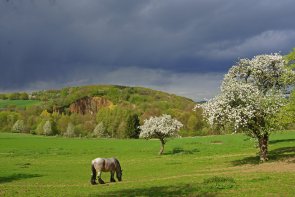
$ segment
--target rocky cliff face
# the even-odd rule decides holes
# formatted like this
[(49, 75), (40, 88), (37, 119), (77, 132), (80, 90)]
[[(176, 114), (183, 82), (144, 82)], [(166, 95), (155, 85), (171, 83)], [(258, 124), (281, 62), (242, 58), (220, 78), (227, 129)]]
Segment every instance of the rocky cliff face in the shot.
[(80, 99), (73, 103), (69, 106), (69, 111), (72, 113), (86, 114), (90, 113), (91, 114), (95, 114), (99, 109), (103, 107), (107, 107), (111, 105), (112, 103), (112, 102), (102, 97), (85, 97), (81, 99)]

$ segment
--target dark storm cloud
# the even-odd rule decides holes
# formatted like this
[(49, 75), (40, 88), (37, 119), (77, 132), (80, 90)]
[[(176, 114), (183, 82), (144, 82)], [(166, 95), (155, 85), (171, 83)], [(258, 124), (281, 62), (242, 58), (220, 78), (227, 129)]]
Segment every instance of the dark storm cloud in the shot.
[[(54, 88), (67, 85), (77, 85), (91, 83), (116, 83), (128, 85), (143, 85), (186, 95), (193, 96), (183, 92), (193, 92), (197, 90), (185, 89), (185, 78), (190, 79), (187, 83), (187, 87), (192, 88), (194, 83), (199, 83), (200, 76), (217, 76), (215, 84), (205, 89), (215, 91), (222, 75), (239, 57), (249, 57), (262, 53), (280, 52), (284, 54), (291, 50), (294, 46), (295, 40), (295, 27), (293, 19), (295, 2), (291, 0), (274, 1), (276, 0), (247, 1), (227, 0), (229, 1), (211, 0), (126, 0), (122, 1), (102, 0), (0, 0), (0, 90), (5, 91), (9, 90), (47, 88)], [(205, 91), (201, 86), (195, 85), (199, 90), (199, 95), (203, 95)], [(202, 78), (204, 84), (207, 83), (206, 78)], [(143, 78), (144, 73), (151, 74)], [(182, 85), (178, 85), (177, 81), (181, 81)]]

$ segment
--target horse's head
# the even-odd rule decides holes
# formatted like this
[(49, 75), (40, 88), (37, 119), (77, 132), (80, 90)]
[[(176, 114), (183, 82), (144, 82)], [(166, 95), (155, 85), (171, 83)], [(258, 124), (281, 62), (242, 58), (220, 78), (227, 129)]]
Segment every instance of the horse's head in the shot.
[(119, 170), (116, 174), (118, 181), (122, 181), (122, 171), (124, 170)]

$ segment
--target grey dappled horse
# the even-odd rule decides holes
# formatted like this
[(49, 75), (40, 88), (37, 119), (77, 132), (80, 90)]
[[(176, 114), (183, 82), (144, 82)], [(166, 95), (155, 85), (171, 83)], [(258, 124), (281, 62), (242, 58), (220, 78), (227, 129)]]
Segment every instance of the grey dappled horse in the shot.
[(120, 181), (122, 180), (122, 170), (119, 161), (115, 158), (97, 158), (93, 160), (92, 159), (92, 163), (91, 167), (92, 171), (91, 183), (92, 185), (97, 184), (96, 181), (96, 176), (98, 177), (98, 181), (100, 184), (104, 184), (105, 183), (101, 178), (101, 173), (104, 172), (110, 172), (111, 174), (110, 182), (115, 182), (114, 175), (116, 171), (116, 176), (119, 182)]

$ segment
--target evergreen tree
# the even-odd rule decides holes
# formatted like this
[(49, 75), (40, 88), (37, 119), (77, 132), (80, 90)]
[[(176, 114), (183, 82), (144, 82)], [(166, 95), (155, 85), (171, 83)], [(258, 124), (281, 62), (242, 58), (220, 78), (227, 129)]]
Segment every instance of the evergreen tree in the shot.
[(139, 118), (137, 114), (131, 114), (133, 115), (129, 115), (127, 120), (126, 133), (126, 137), (131, 138), (137, 138), (135, 139), (139, 138), (140, 131), (139, 126), (140, 126), (140, 122)]

